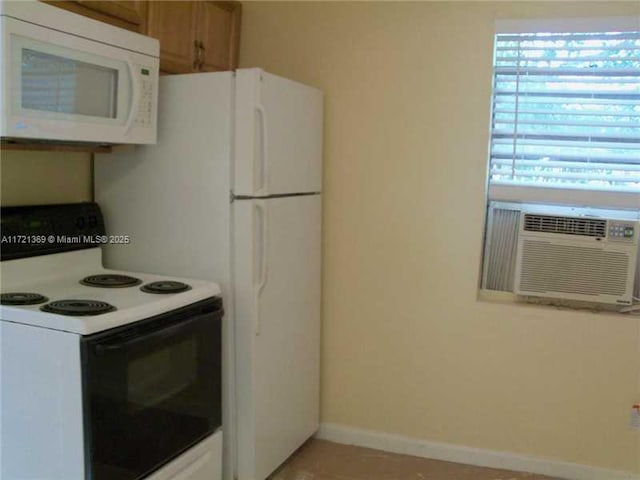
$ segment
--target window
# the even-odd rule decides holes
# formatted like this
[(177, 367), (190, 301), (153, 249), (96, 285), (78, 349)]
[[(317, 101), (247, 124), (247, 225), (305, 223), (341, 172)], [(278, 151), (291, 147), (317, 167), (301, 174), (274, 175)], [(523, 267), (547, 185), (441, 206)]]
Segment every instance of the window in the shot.
[[(627, 207), (640, 206), (640, 114), (640, 31), (626, 32), (548, 33), (513, 33), (496, 35), (494, 62), (494, 80), (489, 175), (490, 199), (505, 200), (499, 190), (511, 187), (508, 200), (529, 200), (527, 189), (556, 189), (588, 191), (598, 207), (597, 192), (618, 193), (628, 198)], [(544, 200), (544, 193), (538, 195), (534, 200)]]
[[(532, 291), (522, 287), (523, 271), (554, 284), (525, 295), (599, 302), (587, 290), (583, 274), (573, 277), (568, 274), (588, 264), (587, 272), (595, 278), (605, 278), (597, 273), (608, 262), (591, 260), (585, 252), (605, 251), (577, 238), (545, 237), (545, 244), (562, 244), (562, 274), (543, 272), (529, 267), (538, 263), (524, 260), (526, 213), (536, 212), (546, 219), (573, 224), (575, 218), (615, 219), (636, 226), (640, 221), (640, 24), (637, 18), (500, 21), (495, 39), (490, 147), (488, 177), (488, 201), (481, 289), (516, 293)], [(636, 256), (634, 250), (638, 243), (635, 239), (626, 262), (615, 268), (612, 278), (625, 282), (625, 297), (640, 298), (640, 250)], [(634, 257), (638, 264), (634, 279), (629, 276), (629, 264), (634, 265)], [(608, 244), (609, 234), (600, 244)]]

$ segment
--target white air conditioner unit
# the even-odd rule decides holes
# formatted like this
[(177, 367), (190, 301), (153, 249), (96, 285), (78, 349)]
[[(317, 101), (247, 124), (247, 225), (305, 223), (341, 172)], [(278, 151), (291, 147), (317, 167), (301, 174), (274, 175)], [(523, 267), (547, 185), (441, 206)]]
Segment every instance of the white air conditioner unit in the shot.
[(523, 210), (520, 214), (514, 288), (515, 293), (521, 295), (593, 302), (621, 305), (632, 305), (633, 295), (640, 223), (632, 220), (578, 216), (567, 216)]

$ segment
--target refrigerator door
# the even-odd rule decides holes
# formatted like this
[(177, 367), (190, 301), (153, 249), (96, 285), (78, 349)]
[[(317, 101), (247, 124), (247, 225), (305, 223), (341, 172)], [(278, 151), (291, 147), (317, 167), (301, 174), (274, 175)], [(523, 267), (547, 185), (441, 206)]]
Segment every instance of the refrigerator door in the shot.
[(313, 192), (321, 192), (322, 157), (323, 93), (317, 89), (255, 69), (241, 69), (236, 71), (235, 128), (235, 157), (233, 189), (235, 195), (256, 196)]
[(240, 200), (234, 202), (235, 257), (236, 396), (237, 404), (238, 480), (264, 480), (292, 453), (317, 430), (319, 423), (320, 276), (321, 243), (321, 195), (309, 195), (261, 200)]

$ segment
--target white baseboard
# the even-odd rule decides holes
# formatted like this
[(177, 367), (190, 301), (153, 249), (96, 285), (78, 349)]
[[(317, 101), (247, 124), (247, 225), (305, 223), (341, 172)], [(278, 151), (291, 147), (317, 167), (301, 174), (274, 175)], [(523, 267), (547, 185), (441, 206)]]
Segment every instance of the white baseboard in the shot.
[(333, 424), (326, 423), (321, 425), (315, 437), (339, 443), (360, 446), (396, 453), (452, 462), (532, 473), (574, 480), (640, 480), (640, 475), (584, 465), (513, 453), (460, 446), (417, 439), (403, 436)]

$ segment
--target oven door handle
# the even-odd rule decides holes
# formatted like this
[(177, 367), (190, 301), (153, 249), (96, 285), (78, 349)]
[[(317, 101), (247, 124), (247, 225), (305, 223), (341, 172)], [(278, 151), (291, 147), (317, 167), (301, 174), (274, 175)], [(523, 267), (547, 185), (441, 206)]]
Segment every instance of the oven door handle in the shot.
[(212, 312), (206, 315), (200, 315), (179, 323), (170, 325), (164, 328), (157, 330), (151, 330), (148, 332), (139, 332), (132, 338), (124, 341), (113, 343), (107, 342), (103, 344), (97, 344), (93, 346), (96, 355), (102, 356), (110, 353), (124, 350), (144, 343), (156, 341), (175, 336), (192, 327), (199, 321), (215, 312)]

